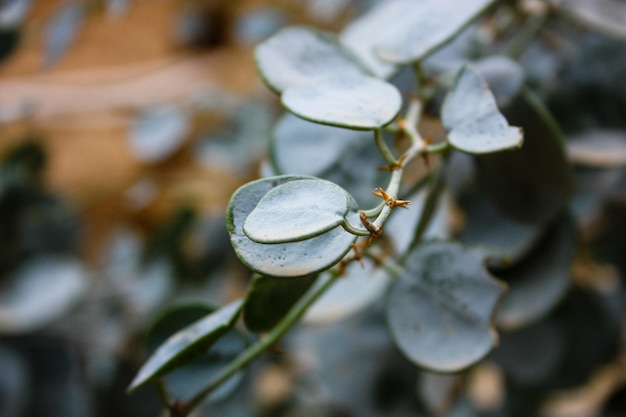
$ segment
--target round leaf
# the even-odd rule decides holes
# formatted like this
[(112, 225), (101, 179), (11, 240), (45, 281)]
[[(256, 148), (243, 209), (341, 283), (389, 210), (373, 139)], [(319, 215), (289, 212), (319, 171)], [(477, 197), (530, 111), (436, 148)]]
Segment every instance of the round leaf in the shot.
[(548, 235), (533, 251), (529, 256), (518, 264), (506, 269), (498, 271), (498, 276), (509, 284), (509, 290), (500, 307), (497, 320), (499, 326), (509, 329), (519, 328), (535, 321), (549, 313), (563, 297), (570, 285), (571, 267), (576, 250), (577, 238), (575, 227), (571, 219), (564, 218), (551, 228)]
[(174, 153), (182, 144), (190, 129), (189, 122), (185, 113), (180, 109), (174, 106), (164, 105), (160, 105), (149, 109), (142, 113), (135, 121), (130, 132), (130, 145), (135, 155), (140, 161), (151, 162), (157, 162), (165, 159)]
[(189, 325), (168, 338), (150, 357), (142, 367), (128, 388), (128, 392), (132, 392), (155, 378), (172, 369), (187, 363), (191, 360), (207, 350), (225, 333), (232, 327), (239, 314), (243, 303), (242, 300), (237, 300), (223, 307), (211, 314)]
[(277, 186), (292, 181), (297, 181), (314, 178), (305, 176), (279, 176), (266, 178), (249, 183), (239, 188), (231, 198), (227, 210), (226, 220), (231, 239), (231, 243), (239, 259), (248, 267), (259, 274), (276, 277), (299, 277), (322, 271), (336, 264), (350, 249), (357, 238), (353, 235), (347, 232), (340, 226), (320, 236), (303, 241), (280, 244), (260, 244), (249, 239), (243, 231), (243, 223), (265, 194)]
[(458, 244), (443, 242), (423, 243), (407, 257), (404, 271), (391, 288), (386, 306), (387, 318), (392, 336), (407, 358), (419, 366), (439, 372), (456, 372), (468, 367), (486, 356), (497, 343), (497, 335), (491, 324), (497, 302), (503, 294), (504, 286), (489, 275), (483, 266), (485, 254), (482, 250), (466, 248)]
[(243, 227), (245, 234), (254, 241), (260, 243), (284, 243), (305, 240), (322, 234), (342, 224), (350, 206), (350, 197), (342, 188), (328, 181), (317, 179), (304, 179), (283, 184), (274, 188), (267, 193), (245, 220)]
[[(456, 35), (473, 19), (491, 4), (494, 0), (425, 0), (417, 1), (398, 0), (383, 2), (350, 28), (342, 38), (346, 37), (350, 45), (361, 43), (357, 48), (360, 57), (370, 64), (375, 63), (381, 59), (394, 64), (407, 64), (422, 59)], [(371, 58), (376, 54), (380, 58)], [(386, 68), (382, 67), (382, 74)]]
[(393, 85), (372, 77), (362, 76), (335, 76), (315, 83), (296, 86), (286, 91), (282, 97), (282, 103), (290, 111), (300, 117), (314, 122), (359, 130), (372, 130), (388, 124), (395, 118), (401, 107), (402, 101), (400, 93)]
[(523, 138), (521, 129), (509, 126), (503, 115), (499, 112), (494, 98), (486, 83), (475, 70), (466, 65), (462, 68), (457, 76), (453, 87), (443, 103), (441, 113), (444, 126), (448, 132), (448, 140), (456, 148), (462, 151), (475, 154), (490, 153), (521, 146)]
[(335, 36), (306, 27), (290, 27), (282, 30), (256, 47), (255, 58), (257, 67), (263, 79), (272, 90), (281, 93), (289, 88), (338, 75), (365, 75), (366, 73), (342, 46), (338, 44)]

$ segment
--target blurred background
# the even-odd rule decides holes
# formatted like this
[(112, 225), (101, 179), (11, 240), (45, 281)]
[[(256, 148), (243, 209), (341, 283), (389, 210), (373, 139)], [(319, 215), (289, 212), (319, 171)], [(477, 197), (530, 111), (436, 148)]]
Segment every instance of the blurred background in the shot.
[[(157, 416), (163, 411), (156, 389), (147, 388), (129, 396), (124, 391), (152, 348), (145, 336), (166, 310), (182, 306), (178, 324), (207, 313), (206, 304), (217, 306), (243, 295), (250, 276), (233, 254), (223, 217), (230, 196), (239, 186), (269, 170), (266, 155), (273, 124), (282, 112), (276, 96), (263, 84), (253, 65), (253, 47), (286, 25), (305, 24), (334, 32), (377, 2), (360, 0), (0, 0), (0, 417)], [(520, 58), (530, 82), (549, 106), (571, 142), (567, 153), (575, 168), (576, 186), (570, 207), (588, 251), (566, 265), (567, 277), (578, 284), (559, 305), (555, 299), (545, 320), (503, 336), (502, 347), (486, 362), (465, 376), (441, 376), (416, 371), (391, 345), (379, 311), (330, 325), (295, 331), (288, 342), (297, 357), (273, 353), (238, 378), (236, 396), (226, 399), (229, 388), (215, 396), (194, 415), (255, 416), (484, 416), (613, 417), (626, 415), (624, 364), (623, 276), (626, 271), (626, 117), (625, 11), (619, 8), (623, 25), (597, 32), (583, 25), (556, 20), (546, 36), (528, 46)], [(207, 369), (171, 378), (174, 393), (187, 392), (194, 381), (205, 380)], [(481, 23), (482, 37), (505, 19), (520, 27), (527, 23), (511, 12)], [(507, 8), (534, 7), (535, 1), (501, 1)], [(578, 352), (567, 351), (568, 346), (585, 346)]]

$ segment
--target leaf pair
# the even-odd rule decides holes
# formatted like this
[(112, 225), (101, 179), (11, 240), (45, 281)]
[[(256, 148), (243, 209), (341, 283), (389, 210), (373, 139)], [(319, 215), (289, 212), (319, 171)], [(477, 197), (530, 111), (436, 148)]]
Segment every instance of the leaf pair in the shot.
[(254, 271), (262, 275), (278, 277), (298, 277), (316, 273), (335, 265), (352, 247), (357, 237), (345, 231), (341, 225), (347, 215), (354, 215), (357, 206), (345, 191), (331, 182), (307, 176), (279, 176), (258, 180), (247, 184), (238, 189), (232, 197), (227, 208), (227, 224), (233, 247), (240, 260)]

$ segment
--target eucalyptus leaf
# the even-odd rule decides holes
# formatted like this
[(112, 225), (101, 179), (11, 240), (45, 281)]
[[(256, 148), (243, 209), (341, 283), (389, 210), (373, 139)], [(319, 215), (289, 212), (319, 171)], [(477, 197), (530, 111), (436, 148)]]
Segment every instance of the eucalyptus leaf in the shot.
[(269, 87), (277, 93), (282, 93), (289, 88), (321, 80), (338, 75), (358, 76), (367, 74), (344, 47), (340, 45), (334, 35), (305, 27), (297, 26), (284, 29), (262, 43), (256, 48), (255, 55), (256, 64), (261, 76)]
[(497, 335), (492, 324), (496, 306), (505, 289), (504, 285), (490, 277), (484, 266), (486, 252), (480, 249), (467, 248), (456, 243), (440, 242), (428, 242), (420, 245), (407, 256), (404, 271), (391, 287), (386, 305), (387, 319), (391, 334), (396, 344), (409, 360), (421, 367), (438, 372), (456, 372), (468, 367), (485, 357), (497, 343)]
[[(498, 276), (509, 285), (509, 290), (507, 295), (501, 303), (497, 318), (497, 322), (500, 327), (508, 329), (515, 329), (536, 321), (550, 312), (565, 295), (570, 285), (572, 264), (577, 247), (577, 231), (571, 218), (566, 217), (561, 219), (550, 229), (547, 235), (533, 251), (530, 255), (517, 264), (498, 271)], [(532, 299), (531, 304), (527, 301)]]
[(622, 40), (626, 39), (626, 9), (622, 1), (618, 0), (596, 0), (592, 1), (584, 0), (569, 0), (556, 2), (560, 8), (581, 22), (608, 35)]
[(60, 60), (74, 40), (83, 22), (85, 11), (85, 7), (83, 3), (79, 2), (68, 2), (61, 7), (58, 11), (54, 13), (47, 24), (44, 34), (44, 40), (45, 44), (43, 57), (45, 66), (49, 67), (55, 64)]
[(323, 124), (359, 130), (372, 130), (383, 126), (391, 122), (397, 116), (402, 104), (402, 99), (399, 92), (393, 85), (372, 77), (355, 75), (356, 76), (334, 76), (314, 83), (300, 85), (289, 89), (282, 96), (282, 103), (291, 112), (304, 119)]
[(441, 112), (442, 121), (448, 133), (448, 141), (456, 148), (465, 152), (477, 154), (490, 153), (521, 146), (523, 139), (521, 129), (509, 126), (506, 119), (498, 110), (495, 99), (484, 80), (472, 67), (465, 65), (458, 74), (452, 89), (444, 101)]
[(567, 159), (561, 134), (553, 119), (539, 100), (527, 89), (520, 94), (506, 110), (506, 116), (513, 123), (524, 128), (524, 146), (518, 151), (476, 156), (476, 163), (479, 187), (487, 194), (502, 212), (512, 217), (525, 222), (544, 223), (555, 218), (567, 204), (572, 190), (572, 171)]
[(128, 388), (128, 392), (131, 392), (160, 376), (168, 371), (186, 364), (206, 351), (225, 333), (232, 327), (239, 314), (243, 304), (243, 300), (237, 300), (223, 307), (211, 314), (182, 329), (167, 339), (144, 364), (135, 377)]
[(567, 152), (570, 159), (573, 163), (584, 166), (608, 168), (626, 166), (626, 131), (616, 130), (599, 130), (594, 130), (569, 138), (567, 142)]
[(243, 231), (243, 225), (246, 219), (259, 202), (270, 190), (279, 185), (292, 181), (299, 181), (314, 178), (306, 176), (277, 176), (251, 182), (239, 188), (232, 196), (227, 209), (226, 219), (232, 245), (239, 259), (252, 270), (262, 275), (277, 277), (300, 277), (322, 271), (336, 264), (350, 249), (357, 238), (353, 235), (347, 232), (340, 226), (320, 236), (303, 241), (280, 244), (260, 244), (249, 239)]
[(374, 45), (374, 50), (384, 60), (397, 64), (407, 64), (424, 58), (456, 35), (471, 21), (492, 4), (495, 0), (424, 0), (418, 1), (405, 0), (407, 11), (396, 16), (396, 20), (390, 21), (378, 31)]
[(280, 174), (299, 174), (312, 175), (329, 180), (345, 189), (363, 206), (375, 205), (380, 202), (371, 192), (372, 184), (383, 184), (388, 182), (389, 173), (377, 169), (386, 164), (377, 148), (372, 145), (373, 136), (371, 132), (337, 128), (306, 121), (290, 113), (285, 113), (278, 123), (271, 141), (271, 156), (274, 169)]
[(304, 277), (297, 279), (287, 280), (256, 275), (252, 280), (246, 299), (243, 312), (243, 318), (247, 328), (254, 332), (263, 332), (268, 331), (274, 327), (288, 312), (295, 303), (311, 286), (315, 280), (316, 275)]
[(252, 240), (258, 243), (285, 243), (305, 240), (322, 234), (342, 224), (350, 208), (350, 196), (340, 187), (329, 181), (318, 179), (303, 179), (282, 184), (269, 191), (259, 202), (246, 219), (243, 226), (244, 233)]
[[(165, 388), (171, 398), (176, 398), (182, 401), (186, 401), (206, 384), (207, 375), (213, 374), (245, 349), (246, 342), (236, 329), (231, 329), (214, 344), (209, 351), (186, 365), (167, 373), (163, 378)], [(214, 312), (215, 308), (208, 305), (197, 303), (191, 303), (172, 306), (161, 313), (151, 325), (147, 335), (147, 347), (150, 352), (154, 351), (172, 335), (182, 328)], [(207, 397), (206, 402), (213, 402), (223, 398), (234, 390), (243, 377), (243, 372), (239, 372)]]
[(520, 93), (525, 81), (525, 77), (524, 72), (520, 64), (506, 56), (500, 55), (494, 55), (482, 59), (473, 63), (475, 69), (486, 82), (490, 89), (496, 101), (498, 107), (502, 108), (506, 106)]
[(141, 113), (134, 122), (129, 133), (130, 146), (136, 156), (140, 161), (147, 162), (158, 162), (163, 160), (172, 155), (175, 151), (179, 149), (190, 130), (190, 125), (187, 115), (178, 107), (171, 105), (158, 105), (150, 108)]

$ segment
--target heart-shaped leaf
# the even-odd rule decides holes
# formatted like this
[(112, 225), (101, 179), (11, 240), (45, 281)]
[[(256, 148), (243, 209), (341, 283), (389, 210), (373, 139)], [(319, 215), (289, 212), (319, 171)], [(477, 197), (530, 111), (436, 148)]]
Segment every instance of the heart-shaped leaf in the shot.
[[(549, 230), (548, 234), (527, 258), (509, 268), (498, 271), (498, 277), (509, 284), (509, 290), (507, 295), (501, 303), (497, 318), (498, 326), (509, 329), (515, 329), (536, 321), (551, 311), (563, 297), (570, 286), (571, 268), (577, 245), (577, 235), (575, 227), (570, 218), (563, 218)], [(532, 299), (531, 304), (527, 301)]]
[[(293, 181), (299, 181), (314, 178), (306, 176), (277, 176), (251, 182), (239, 188), (232, 196), (227, 209), (226, 221), (231, 238), (231, 243), (239, 259), (252, 270), (262, 275), (277, 277), (299, 277), (319, 272), (336, 264), (350, 249), (357, 238), (353, 235), (347, 232), (340, 226), (322, 235), (306, 240), (281, 244), (262, 244), (251, 241), (243, 231), (243, 225), (246, 219), (259, 202), (270, 190), (279, 185)], [(357, 209), (354, 205), (352, 210)]]
[(238, 316), (243, 304), (243, 300), (237, 300), (223, 307), (211, 314), (195, 322), (179, 331), (167, 339), (144, 364), (128, 388), (128, 392), (132, 392), (141, 386), (170, 370), (186, 364), (208, 350), (216, 341), (232, 327)]
[(276, 325), (284, 316), (301, 296), (309, 289), (315, 280), (316, 275), (304, 277), (297, 279), (287, 280), (256, 275), (253, 279), (249, 288), (243, 312), (243, 318), (247, 328), (254, 332), (261, 332), (268, 331)]
[(305, 240), (322, 234), (342, 224), (347, 213), (350, 208), (350, 196), (340, 187), (329, 181), (318, 179), (304, 179), (299, 181), (293, 181), (275, 187), (265, 195), (246, 219), (243, 226), (244, 233), (252, 240), (259, 243), (285, 243)]
[(407, 256), (404, 273), (392, 285), (386, 305), (387, 318), (391, 333), (397, 345), (410, 360), (419, 366), (439, 372), (457, 372), (475, 363), (487, 355), (497, 342), (497, 335), (492, 325), (495, 309), (498, 301), (504, 292), (504, 285), (493, 279), (485, 270), (484, 263), (486, 252), (479, 249), (470, 249), (455, 243), (441, 242), (429, 242), (421, 245)]
[(319, 123), (359, 130), (372, 130), (388, 124), (395, 118), (401, 107), (402, 101), (399, 91), (392, 85), (384, 81), (366, 76), (336, 76), (313, 83), (300, 85), (289, 89), (282, 96), (282, 103), (291, 112), (304, 119)]
[(256, 48), (255, 55), (256, 64), (260, 74), (268, 86), (277, 93), (282, 93), (289, 88), (338, 75), (363, 75), (367, 74), (362, 68), (338, 42), (334, 35), (305, 27), (290, 27), (280, 31), (270, 38), (263, 42)]
[(477, 154), (490, 153), (521, 146), (523, 139), (521, 129), (509, 126), (503, 115), (499, 112), (494, 98), (486, 83), (474, 69), (466, 65), (460, 71), (457, 76), (453, 87), (443, 103), (441, 113), (444, 126), (448, 132), (448, 140), (456, 148), (465, 152)]

